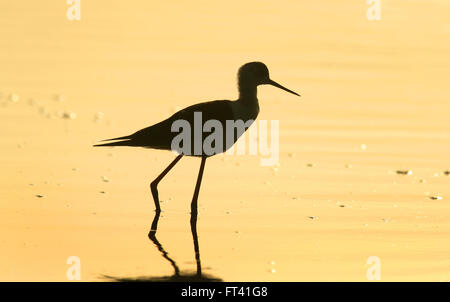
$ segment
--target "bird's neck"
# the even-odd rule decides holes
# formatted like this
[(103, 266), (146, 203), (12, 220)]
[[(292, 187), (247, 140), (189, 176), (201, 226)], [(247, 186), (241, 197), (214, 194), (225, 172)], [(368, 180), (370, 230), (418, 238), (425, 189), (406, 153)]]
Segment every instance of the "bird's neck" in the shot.
[(239, 86), (239, 98), (236, 103), (235, 101), (233, 106), (234, 118), (237, 120), (242, 120), (246, 121), (251, 119), (254, 120), (257, 118), (259, 111), (259, 106), (257, 96), (257, 85), (249, 85), (244, 83), (244, 86), (240, 81)]
[(244, 101), (257, 101), (257, 86), (255, 85), (239, 81), (239, 100)]

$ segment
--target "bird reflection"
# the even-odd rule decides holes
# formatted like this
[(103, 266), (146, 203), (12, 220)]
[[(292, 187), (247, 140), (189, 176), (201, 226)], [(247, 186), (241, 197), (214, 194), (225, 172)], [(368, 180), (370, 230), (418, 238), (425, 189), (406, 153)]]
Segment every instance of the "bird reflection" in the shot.
[(197, 231), (197, 218), (198, 214), (197, 207), (197, 203), (193, 203), (191, 209), (191, 217), (190, 222), (193, 239), (196, 263), (196, 272), (182, 272), (174, 259), (172, 259), (159, 241), (156, 236), (158, 224), (160, 216), (160, 211), (156, 211), (148, 236), (149, 238), (161, 253), (162, 257), (170, 263), (173, 269), (173, 274), (166, 276), (150, 276), (128, 277), (122, 277), (102, 276), (105, 278), (112, 281), (129, 282), (203, 282), (214, 282), (223, 281), (219, 278), (202, 272)]
[[(196, 272), (182, 272), (174, 259), (172, 259), (159, 241), (156, 236), (158, 227), (158, 224), (161, 212), (159, 205), (160, 203), (158, 194), (152, 194), (156, 207), (155, 213), (148, 236), (149, 238), (161, 253), (162, 257), (170, 263), (173, 269), (173, 275), (165, 276), (145, 276), (132, 278), (128, 277), (121, 278), (119, 277), (103, 276), (107, 279), (115, 281), (122, 281), (126, 282), (133, 281), (158, 281), (169, 282), (192, 281), (200, 281), (205, 282), (222, 281), (221, 279), (208, 274), (202, 273), (197, 228), (198, 206), (198, 198), (202, 176), (205, 164), (205, 159), (203, 157), (191, 205), (191, 213), (190, 220), (191, 232), (193, 237), (193, 241), (196, 263)], [(162, 173), (163, 176), (171, 169), (176, 161)]]
[(155, 214), (151, 227), (150, 231), (148, 235), (149, 239), (153, 242), (161, 253), (164, 258), (169, 261), (172, 266), (174, 270), (174, 276), (179, 276), (180, 274), (180, 270), (178, 266), (174, 260), (170, 257), (169, 257), (168, 253), (163, 247), (156, 237), (156, 235), (158, 223), (160, 216), (160, 212), (156, 210)]
[(176, 262), (172, 259), (159, 241), (156, 236), (158, 223), (160, 216), (160, 211), (156, 211), (148, 237), (155, 245), (161, 253), (162, 257), (168, 261), (171, 265), (174, 271), (172, 276), (155, 277), (147, 278), (147, 280), (141, 280), (144, 281), (175, 281), (173, 282), (182, 281), (204, 281), (208, 282), (217, 281), (223, 281), (218, 278), (202, 272), (199, 247), (198, 237), (197, 232), (197, 219), (198, 215), (197, 206), (196, 202), (191, 205), (191, 216), (190, 220), (191, 230), (193, 238), (194, 249), (196, 262), (196, 272), (181, 272)]

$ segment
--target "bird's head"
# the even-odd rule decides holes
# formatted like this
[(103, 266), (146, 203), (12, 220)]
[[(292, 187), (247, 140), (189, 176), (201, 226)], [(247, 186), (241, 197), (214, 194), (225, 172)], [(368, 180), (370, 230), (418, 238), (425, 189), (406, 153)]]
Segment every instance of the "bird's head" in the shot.
[(255, 86), (267, 84), (272, 85), (279, 88), (296, 95), (300, 96), (299, 94), (286, 88), (281, 85), (270, 79), (268, 67), (264, 63), (260, 62), (251, 62), (241, 66), (238, 72), (238, 79), (239, 85), (248, 85)]

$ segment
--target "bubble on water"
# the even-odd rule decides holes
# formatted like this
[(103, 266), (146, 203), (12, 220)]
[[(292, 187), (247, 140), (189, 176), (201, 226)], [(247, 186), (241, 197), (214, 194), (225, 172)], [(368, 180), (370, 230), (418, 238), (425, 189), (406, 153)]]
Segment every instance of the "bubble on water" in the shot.
[(62, 117), (64, 118), (62, 119), (69, 119), (73, 120), (76, 119), (77, 116), (76, 113), (69, 111), (65, 111), (67, 112), (64, 112)]
[(66, 98), (64, 95), (60, 94), (55, 94), (53, 98), (55, 101), (59, 102), (63, 102), (67, 99)]
[(19, 101), (20, 99), (19, 95), (15, 93), (11, 93), (8, 98), (8, 99), (10, 102), (14, 102), (15, 103)]
[(432, 200), (441, 200), (444, 198), (441, 196), (435, 195), (437, 196), (430, 196), (428, 197)]
[(396, 173), (402, 175), (411, 175), (413, 174), (412, 170), (397, 170)]
[(109, 182), (110, 181), (106, 176), (102, 176), (102, 181), (105, 182)]
[(367, 150), (367, 145), (365, 144), (361, 144), (360, 147), (361, 150)]
[(94, 117), (94, 121), (96, 122), (100, 122), (103, 118), (104, 117), (104, 113), (102, 112), (99, 112), (95, 113)]

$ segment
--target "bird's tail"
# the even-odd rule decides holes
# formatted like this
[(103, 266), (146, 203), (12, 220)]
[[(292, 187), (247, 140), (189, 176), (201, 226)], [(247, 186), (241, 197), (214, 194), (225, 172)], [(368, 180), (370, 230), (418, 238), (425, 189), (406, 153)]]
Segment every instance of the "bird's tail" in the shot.
[(122, 136), (124, 137), (120, 137), (102, 140), (101, 142), (117, 140), (119, 141), (108, 143), (102, 143), (94, 145), (93, 145), (94, 147), (103, 146), (133, 146), (131, 138), (131, 136)]
[(93, 145), (93, 147), (106, 146), (133, 146), (136, 144), (133, 144), (132, 140), (124, 140), (122, 141), (113, 142), (109, 143), (105, 143)]
[(131, 135), (127, 135), (129, 136), (125, 136), (114, 138), (109, 139), (101, 140), (102, 142), (105, 141), (121, 140), (124, 140), (131, 139)]

